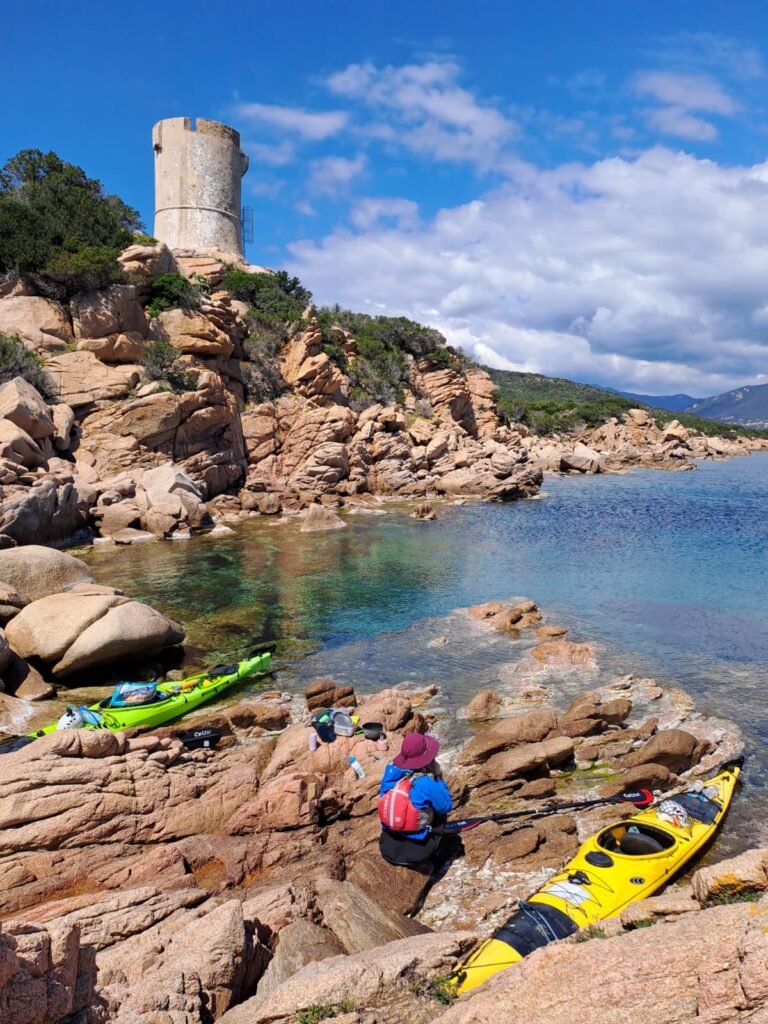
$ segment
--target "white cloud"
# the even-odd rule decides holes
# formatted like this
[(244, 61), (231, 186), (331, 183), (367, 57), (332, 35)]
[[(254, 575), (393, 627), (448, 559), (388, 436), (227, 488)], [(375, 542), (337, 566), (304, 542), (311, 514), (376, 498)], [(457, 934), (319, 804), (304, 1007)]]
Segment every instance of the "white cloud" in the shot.
[(295, 158), (296, 152), (292, 143), (286, 140), (274, 145), (249, 142), (243, 143), (251, 159), (251, 169), (255, 165), (284, 166), (290, 164)]
[(419, 206), (410, 199), (382, 198), (368, 197), (354, 204), (349, 214), (349, 219), (355, 227), (366, 229), (376, 226), (380, 226), (383, 222), (393, 223), (399, 229), (406, 230), (416, 227), (419, 223)]
[(646, 110), (646, 118), (650, 127), (664, 134), (697, 141), (713, 141), (719, 136), (716, 127), (709, 122), (690, 113), (678, 106), (671, 106)]
[(450, 339), (495, 364), (601, 382), (624, 389), (660, 393), (687, 390), (695, 394), (713, 394), (750, 381), (764, 371), (768, 345), (764, 324), (768, 315), (768, 164), (730, 168), (658, 147), (631, 159), (615, 157), (590, 164), (569, 164), (545, 171), (520, 163), (515, 167), (515, 181), (468, 204), (439, 211), (431, 221), (383, 225), (374, 208), (362, 207), (353, 221), (358, 231), (338, 229), (320, 241), (292, 245), (291, 271), (299, 274), (321, 302), (338, 302), (356, 309), (408, 315), (439, 327)]
[(479, 102), (472, 93), (457, 84), (461, 67), (455, 62), (447, 59), (407, 65), (378, 67), (372, 63), (354, 64), (328, 77), (326, 84), (332, 93), (368, 107), (375, 112), (376, 120), (370, 127), (377, 138), (386, 137), (410, 150), (439, 160), (468, 161), (484, 166), (493, 161), (495, 153), (517, 134), (517, 126), (493, 106)]
[(311, 162), (307, 187), (312, 193), (334, 197), (338, 194), (341, 188), (348, 185), (364, 173), (367, 163), (366, 154), (358, 153), (354, 158), (336, 157), (327, 157)]
[(725, 93), (717, 81), (705, 74), (689, 74), (667, 71), (645, 71), (634, 75), (633, 86), (637, 94), (650, 96), (662, 103), (688, 110), (694, 110), (729, 116), (735, 114), (740, 106)]
[(257, 103), (243, 103), (236, 106), (234, 111), (236, 115), (247, 120), (265, 123), (281, 130), (293, 132), (305, 139), (313, 141), (321, 141), (339, 133), (347, 124), (348, 114), (343, 111), (312, 112), (297, 108)]
[(295, 203), (295, 209), (304, 216), (313, 217), (317, 215), (317, 210), (309, 203), (303, 200)]
[(396, 227), (404, 230), (416, 227), (419, 223), (418, 204), (408, 199), (391, 197), (366, 197), (355, 204), (350, 213), (350, 221), (356, 228), (367, 229), (385, 222), (394, 222)]

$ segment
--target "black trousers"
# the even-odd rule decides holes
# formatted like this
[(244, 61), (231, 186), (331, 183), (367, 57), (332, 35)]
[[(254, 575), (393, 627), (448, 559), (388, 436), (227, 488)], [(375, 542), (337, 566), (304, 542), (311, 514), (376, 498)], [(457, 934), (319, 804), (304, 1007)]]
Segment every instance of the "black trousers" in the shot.
[(430, 832), (424, 840), (416, 840), (382, 829), (379, 844), (382, 857), (391, 864), (398, 866), (407, 866), (419, 864), (435, 856), (443, 836)]

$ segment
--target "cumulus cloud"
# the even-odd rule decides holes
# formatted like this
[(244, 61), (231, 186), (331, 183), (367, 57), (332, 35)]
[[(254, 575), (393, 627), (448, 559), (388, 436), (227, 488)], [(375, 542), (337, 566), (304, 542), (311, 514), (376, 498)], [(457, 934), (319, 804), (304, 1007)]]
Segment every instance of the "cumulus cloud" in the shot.
[(481, 165), (487, 164), (501, 147), (517, 134), (517, 126), (492, 105), (478, 101), (472, 93), (458, 84), (461, 68), (455, 61), (446, 59), (406, 65), (380, 67), (372, 63), (352, 64), (328, 77), (326, 85), (334, 95), (362, 104), (374, 113), (376, 120), (367, 129), (374, 138), (387, 139), (412, 151), (443, 160), (468, 161)]
[(257, 103), (243, 103), (236, 106), (234, 110), (235, 115), (249, 121), (261, 122), (282, 130), (292, 132), (305, 139), (313, 141), (321, 141), (339, 133), (347, 124), (348, 114), (343, 111), (312, 112), (298, 108)]
[(717, 393), (755, 379), (764, 369), (768, 346), (765, 327), (768, 291), (768, 165), (729, 168), (657, 146), (631, 159), (615, 157), (588, 164), (570, 164), (543, 171), (519, 162), (514, 181), (467, 204), (439, 211), (431, 220), (382, 221), (374, 206), (360, 208), (350, 228), (339, 228), (321, 240), (293, 244), (291, 270), (307, 281), (320, 301), (339, 302), (357, 309), (409, 315), (440, 328), (452, 340), (494, 365), (591, 380), (624, 389), (659, 393), (684, 390), (697, 394)]
[(347, 186), (354, 180), (362, 175), (366, 168), (367, 160), (365, 154), (359, 153), (354, 158), (336, 157), (327, 157), (311, 162), (307, 186), (312, 193), (320, 195), (335, 197), (343, 187)]

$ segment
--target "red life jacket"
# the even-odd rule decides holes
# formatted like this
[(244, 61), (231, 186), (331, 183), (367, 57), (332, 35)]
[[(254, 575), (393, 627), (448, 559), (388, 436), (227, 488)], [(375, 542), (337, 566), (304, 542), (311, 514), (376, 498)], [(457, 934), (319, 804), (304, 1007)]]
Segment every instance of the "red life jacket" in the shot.
[(417, 808), (412, 802), (410, 796), (411, 787), (418, 775), (410, 775), (401, 779), (378, 800), (378, 812), (381, 823), (388, 831), (409, 833), (419, 831), (431, 824), (434, 814), (431, 808)]

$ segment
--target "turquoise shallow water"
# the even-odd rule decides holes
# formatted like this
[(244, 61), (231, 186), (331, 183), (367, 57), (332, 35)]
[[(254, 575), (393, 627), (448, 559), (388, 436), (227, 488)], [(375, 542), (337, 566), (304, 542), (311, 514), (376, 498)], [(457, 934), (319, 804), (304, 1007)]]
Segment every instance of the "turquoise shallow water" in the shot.
[[(510, 660), (510, 641), (473, 633), (452, 610), (486, 600), (525, 594), (538, 602), (550, 621), (565, 622), (575, 638), (599, 642), (603, 666), (677, 682), (693, 694), (699, 708), (737, 720), (746, 732), (751, 753), (750, 788), (757, 795), (767, 776), (768, 702), (768, 454), (702, 465), (693, 472), (637, 471), (625, 476), (548, 478), (543, 498), (511, 505), (439, 505), (437, 522), (424, 524), (408, 518), (408, 508), (388, 506), (386, 516), (346, 516), (347, 530), (303, 535), (296, 524), (280, 525), (264, 517), (244, 523), (230, 538), (200, 538), (186, 543), (141, 545), (128, 550), (93, 549), (87, 556), (98, 578), (120, 586), (176, 617), (188, 627), (188, 663), (226, 656), (263, 637), (279, 639), (279, 685), (291, 689), (326, 673), (364, 689), (409, 679), (439, 681), (444, 703), (459, 706), (480, 686), (493, 684), (497, 668)], [(429, 641), (443, 634), (452, 642), (430, 647)]]

